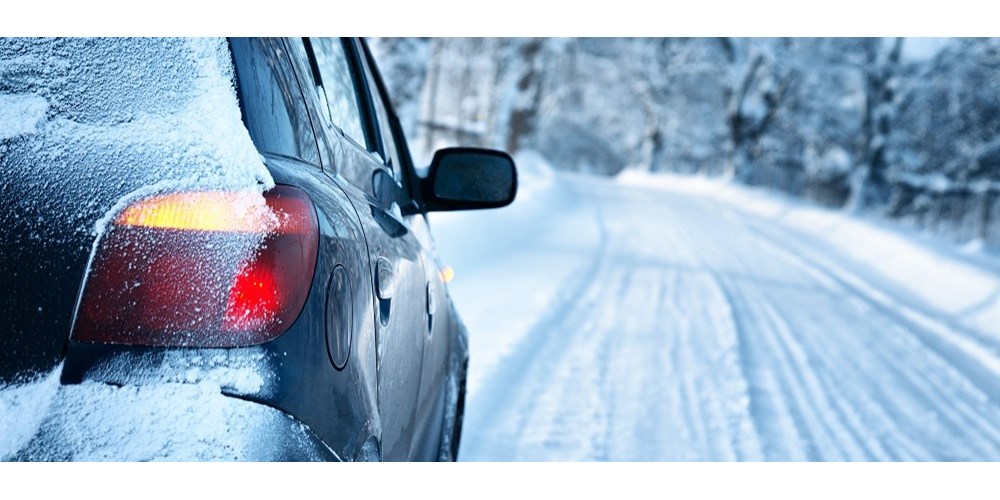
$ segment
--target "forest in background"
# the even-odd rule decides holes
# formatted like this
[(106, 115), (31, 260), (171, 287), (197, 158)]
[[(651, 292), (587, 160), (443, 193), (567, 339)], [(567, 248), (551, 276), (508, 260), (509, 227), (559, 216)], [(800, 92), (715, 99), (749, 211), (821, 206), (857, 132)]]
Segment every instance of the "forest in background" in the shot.
[(458, 144), (500, 148), (513, 153), (534, 149), (558, 168), (609, 176), (630, 169), (725, 177), (749, 185), (766, 186), (828, 206), (886, 217), (975, 246), (1000, 251), (1000, 39), (816, 38), (598, 38), (377, 38), (369, 40), (418, 160), (426, 162), (435, 148)]

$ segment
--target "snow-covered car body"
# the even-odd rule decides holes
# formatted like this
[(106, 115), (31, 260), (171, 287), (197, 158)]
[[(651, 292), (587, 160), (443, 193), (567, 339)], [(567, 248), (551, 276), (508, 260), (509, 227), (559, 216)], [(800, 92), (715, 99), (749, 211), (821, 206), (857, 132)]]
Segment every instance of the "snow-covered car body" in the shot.
[[(3, 219), (0, 312), (7, 326), (0, 338), (0, 414), (2, 421), (1, 459), (454, 460), (460, 438), (468, 350), (465, 331), (450, 301), (425, 212), (502, 206), (512, 201), (517, 183), (512, 161), (504, 153), (461, 149), (439, 153), (426, 179), (418, 176), (375, 63), (362, 39), (290, 39), (204, 40), (4, 40), (0, 46), (0, 114), (9, 124), (0, 133)], [(443, 198), (435, 177), (448, 187)]]

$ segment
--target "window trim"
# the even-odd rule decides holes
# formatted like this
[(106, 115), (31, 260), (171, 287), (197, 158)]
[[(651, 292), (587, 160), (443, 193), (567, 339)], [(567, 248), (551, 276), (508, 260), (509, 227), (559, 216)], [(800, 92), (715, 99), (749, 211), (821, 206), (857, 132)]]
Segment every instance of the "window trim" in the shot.
[[(355, 46), (352, 39), (342, 37), (338, 37), (343, 49), (353, 87), (362, 129), (367, 145), (360, 144), (336, 123), (330, 123), (340, 134), (344, 138), (361, 150), (378, 156), (381, 149), (381, 139), (377, 129), (378, 125), (374, 120), (374, 108), (367, 90), (367, 84), (364, 74), (359, 65)], [(325, 93), (326, 89), (316, 57), (311, 37), (302, 37), (303, 44), (306, 48), (313, 79)], [(328, 102), (330, 96), (324, 96)], [(325, 110), (329, 114), (329, 109)]]
[(419, 188), (422, 180), (417, 174), (406, 138), (400, 122), (385, 85), (382, 76), (368, 45), (366, 40), (362, 38), (359, 42), (373, 80), (372, 85), (375, 91), (378, 92), (390, 123), (386, 124), (396, 148), (401, 164), (395, 167), (402, 170), (405, 180), (405, 187), (411, 200), (415, 201), (422, 208), (423, 202)]
[[(306, 118), (309, 122), (309, 129), (312, 134), (312, 143), (317, 155), (315, 161), (297, 156), (293, 156), (286, 153), (261, 149), (260, 145), (254, 143), (255, 148), (260, 155), (272, 155), (290, 159), (322, 169), (323, 153), (316, 135), (317, 131), (308, 105), (304, 101), (305, 97), (298, 73), (293, 62), (289, 59), (285, 64), (293, 81), (288, 83), (295, 86), (299, 93), (299, 98), (303, 100), (302, 106), (306, 112)], [(241, 115), (241, 121), (247, 129), (248, 134), (252, 134), (249, 128), (244, 91), (241, 87), (236, 64), (236, 59), (233, 46), (233, 39), (238, 37), (226, 37), (226, 45), (228, 50), (229, 62), (232, 66), (232, 73), (234, 92)], [(278, 48), (288, 54), (290, 49), (285, 45), (286, 41), (282, 39), (258, 37), (259, 43), (267, 50), (273, 51)], [(274, 78), (281, 78), (281, 74), (276, 74)], [(254, 37), (246, 37), (242, 39), (249, 40)]]
[(323, 163), (324, 155), (317, 135), (318, 131), (305, 96), (305, 91), (302, 87), (302, 82), (295, 64), (291, 57), (293, 53), (286, 40), (282, 38), (268, 40), (272, 45), (277, 44), (287, 55), (288, 59), (286, 64), (287, 69), (291, 71), (291, 75), (294, 80), (295, 87), (298, 88), (300, 99), (302, 99), (302, 105), (306, 112), (306, 117), (309, 122), (312, 138), (316, 148), (318, 164), (300, 158), (300, 160), (323, 169), (324, 167)]

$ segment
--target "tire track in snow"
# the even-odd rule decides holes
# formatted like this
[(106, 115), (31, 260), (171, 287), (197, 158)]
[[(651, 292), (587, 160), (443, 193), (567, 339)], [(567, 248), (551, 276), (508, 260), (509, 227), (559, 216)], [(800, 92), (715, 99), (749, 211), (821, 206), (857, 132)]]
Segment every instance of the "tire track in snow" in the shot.
[[(623, 264), (632, 267), (634, 273), (647, 277), (663, 289), (655, 305), (637, 315), (647, 320), (640, 329), (632, 326), (627, 315), (623, 318), (621, 332), (629, 336), (623, 340), (634, 344), (646, 340), (645, 350), (664, 352), (662, 363), (634, 364), (627, 369), (631, 373), (655, 373), (665, 380), (658, 389), (661, 397), (646, 402), (647, 411), (638, 413), (662, 423), (650, 436), (638, 437), (633, 451), (644, 451), (643, 458), (716, 460), (759, 459), (762, 455), (749, 412), (747, 390), (741, 367), (738, 343), (724, 296), (709, 272), (691, 267), (694, 257), (678, 226), (678, 221), (653, 211), (641, 214), (607, 215), (607, 219), (630, 221), (619, 229), (621, 240), (631, 243), (620, 252)], [(621, 297), (623, 304), (640, 303), (643, 293), (637, 297)], [(666, 261), (663, 256), (674, 258), (681, 262)], [(645, 325), (653, 330), (643, 336)], [(619, 309), (631, 309), (630, 305), (620, 305)], [(650, 440), (658, 445), (650, 450)], [(631, 360), (630, 356), (620, 356), (624, 360)]]
[[(563, 299), (526, 335), (526, 340), (483, 387), (483, 391), (470, 402), (480, 413), (470, 411), (464, 450), (462, 458), (523, 459), (752, 459), (761, 457), (749, 412), (733, 329), (721, 327), (711, 313), (724, 305), (724, 299), (709, 275), (641, 258), (646, 251), (659, 252), (661, 248), (633, 248), (629, 233), (640, 228), (627, 224), (615, 228), (606, 240), (613, 242), (604, 248), (585, 279), (566, 284)], [(669, 294), (663, 290), (671, 275), (678, 283)], [(614, 200), (602, 199), (598, 205), (608, 208)], [(617, 216), (612, 205), (604, 218)]]
[(801, 255), (802, 241), (765, 227), (724, 204), (699, 197), (576, 179), (558, 178), (597, 206), (603, 241), (587, 268), (563, 284), (556, 300), (470, 400), (462, 459), (681, 460), (904, 460), (1000, 458), (1000, 380), (986, 365), (968, 365), (969, 356), (945, 343), (937, 332), (868, 293), (872, 283), (855, 275), (845, 277), (844, 263), (816, 262)]
[[(766, 429), (766, 441), (773, 443), (785, 443), (790, 434), (795, 447), (785, 450), (786, 455), (770, 451), (769, 457), (783, 459), (841, 459), (845, 457), (843, 447), (854, 447), (851, 437), (832, 418), (828, 395), (816, 384), (811, 372), (802, 367), (808, 364), (804, 354), (788, 336), (789, 325), (775, 310), (767, 300), (764, 293), (743, 293), (741, 288), (717, 269), (727, 261), (726, 249), (731, 247), (719, 246), (718, 241), (706, 241), (702, 233), (685, 226), (685, 236), (690, 245), (697, 248), (703, 266), (710, 269), (715, 280), (725, 290), (724, 295), (734, 321), (739, 323), (739, 342), (748, 367), (744, 371), (759, 403), (754, 419), (758, 428)], [(768, 368), (764, 373), (755, 364), (767, 363)], [(763, 285), (754, 285), (755, 291), (762, 292), (766, 290)], [(749, 250), (745, 244), (738, 247), (742, 250)]]
[[(743, 214), (744, 223), (754, 230), (776, 253), (785, 257), (820, 280), (834, 284), (902, 326), (927, 348), (948, 360), (949, 364), (961, 372), (970, 383), (976, 386), (993, 401), (1000, 402), (1000, 345), (978, 333), (945, 318), (920, 310), (918, 306), (897, 300), (851, 269), (850, 259), (838, 255), (839, 264), (829, 260), (830, 255), (822, 256), (824, 247), (810, 240), (810, 236), (794, 234), (790, 230), (767, 224), (765, 220), (751, 214)], [(733, 207), (718, 207), (733, 214), (737, 213)]]
[[(833, 441), (827, 437), (830, 425), (822, 421), (821, 413), (814, 410), (818, 396), (805, 387), (794, 363), (774, 334), (779, 327), (771, 316), (760, 314), (767, 303), (762, 299), (755, 301), (748, 300), (720, 269), (731, 259), (724, 246), (715, 241), (704, 241), (703, 224), (690, 229), (686, 224), (675, 229), (681, 233), (688, 249), (694, 249), (700, 265), (709, 271), (727, 303), (728, 315), (734, 325), (741, 362), (750, 400), (749, 405), (755, 428), (763, 434), (766, 457), (773, 459), (814, 460), (822, 457), (820, 450), (832, 448)], [(711, 213), (711, 207), (702, 206), (698, 214)], [(684, 213), (675, 207), (670, 207), (669, 214)], [(746, 245), (739, 245), (740, 250), (747, 250)], [(727, 239), (723, 244), (732, 244)]]
[[(751, 296), (763, 298), (761, 303), (774, 311), (786, 310), (795, 314), (789, 318), (776, 314), (788, 325), (794, 324), (804, 331), (782, 336), (784, 345), (789, 345), (789, 340), (803, 343), (799, 350), (804, 358), (794, 364), (800, 379), (813, 380), (812, 390), (825, 405), (824, 416), (829, 414), (831, 423), (827, 426), (836, 431), (838, 445), (847, 449), (847, 456), (837, 456), (835, 447), (825, 446), (826, 458), (874, 459), (954, 457), (947, 452), (948, 447), (935, 443), (929, 443), (938, 453), (932, 454), (916, 442), (927, 437), (921, 433), (930, 427), (922, 425), (907, 429), (907, 422), (920, 417), (905, 411), (916, 406), (911, 402), (902, 402), (890, 391), (878, 391), (878, 384), (872, 383), (887, 371), (876, 366), (854, 364), (854, 373), (838, 369), (838, 361), (829, 362), (834, 355), (846, 360), (868, 358), (865, 354), (870, 347), (858, 342), (855, 334), (849, 333), (858, 326), (850, 327), (842, 317), (828, 317), (821, 321), (809, 314), (823, 307), (817, 303), (791, 307), (778, 291), (762, 282), (747, 284), (745, 279), (727, 278), (726, 282), (745, 285)], [(746, 241), (733, 234), (734, 228), (725, 227), (726, 240), (704, 236), (704, 227), (719, 226), (694, 217), (690, 222), (694, 228), (683, 237), (692, 246), (697, 246), (705, 266), (717, 270), (716, 276), (734, 275), (733, 269), (725, 269), (730, 249), (770, 256), (794, 270), (801, 267), (789, 262), (767, 242), (751, 236)], [(774, 352), (763, 352), (762, 361), (750, 359), (752, 355), (744, 349), (748, 377), (751, 381), (751, 404), (761, 428), (772, 427), (769, 442), (783, 444), (797, 440), (788, 426), (776, 425), (775, 413), (788, 415), (792, 411), (789, 407), (761, 418), (761, 398), (766, 397), (781, 397), (781, 391), (771, 387), (761, 392), (749, 374), (755, 373), (754, 363), (773, 362)], [(829, 280), (818, 279), (807, 273), (817, 294), (850, 319), (863, 320), (880, 316), (875, 312), (838, 307), (835, 301), (853, 297)], [(941, 397), (926, 398), (917, 406), (924, 411), (934, 410), (945, 416), (951, 415), (950, 405), (962, 410), (969, 407), (963, 398), (955, 399), (954, 390), (945, 389)], [(961, 456), (995, 456), (990, 444), (980, 445), (983, 441), (992, 442), (993, 428), (979, 426), (980, 437), (965, 437), (966, 447), (975, 449), (974, 454)], [(686, 213), (710, 214), (705, 218), (717, 222), (717, 209), (700, 200), (682, 199)], [(900, 385), (915, 384), (919, 392), (934, 389), (940, 385), (935, 377), (928, 381), (910, 377), (896, 383)], [(981, 415), (983, 407), (970, 412), (964, 425), (976, 428), (978, 423), (989, 421)], [(776, 328), (756, 326), (750, 340), (767, 334)], [(864, 391), (857, 391), (858, 387), (870, 390), (875, 387), (878, 397), (876, 402)], [(774, 376), (766, 366), (762, 371), (773, 381), (787, 378)], [(873, 342), (875, 352), (886, 349), (885, 342)], [(858, 380), (857, 373), (870, 375), (874, 380)], [(755, 246), (767, 245), (767, 251), (752, 251)], [(741, 312), (734, 315), (737, 320), (751, 312)], [(729, 297), (735, 308), (740, 307), (735, 298)], [(948, 367), (935, 366), (931, 373)], [(891, 361), (884, 366), (897, 369)], [(884, 406), (892, 410), (892, 415), (886, 414)], [(784, 331), (791, 331), (791, 326), (785, 326)], [(897, 376), (887, 380), (895, 381), (901, 377)], [(900, 356), (897, 351), (888, 356)], [(877, 422), (873, 428), (867, 423)]]
[[(842, 269), (832, 270), (814, 259), (793, 251), (796, 246), (782, 246), (763, 236), (776, 253), (822, 279), (832, 283), (867, 310), (862, 312), (871, 318), (884, 318), (891, 322), (881, 331), (896, 336), (907, 336), (912, 340), (907, 351), (893, 351), (882, 355), (883, 365), (897, 372), (896, 385), (910, 388), (906, 394), (917, 399), (923, 411), (930, 413), (945, 428), (931, 433), (931, 437), (941, 435), (943, 441), (954, 440), (954, 434), (975, 434), (975, 438), (962, 439), (963, 446), (951, 448), (977, 448), (975, 453), (956, 456), (941, 441), (932, 447), (932, 456), (939, 459), (972, 458), (978, 456), (1000, 457), (1000, 443), (998, 439), (1000, 416), (995, 389), (1000, 380), (985, 367), (955, 346), (946, 344), (935, 332), (927, 330), (925, 325), (913, 321), (905, 312), (908, 306), (897, 304), (893, 306), (871, 295), (868, 284), (858, 286), (862, 279)], [(867, 345), (879, 352), (890, 348), (885, 341)], [(913, 417), (901, 410), (898, 414), (901, 423)], [(887, 403), (898, 398), (897, 394), (882, 399)], [(900, 364), (901, 355), (912, 359)], [(913, 352), (923, 358), (913, 361)], [(926, 432), (920, 432), (923, 438), (927, 438)], [(951, 334), (961, 335), (961, 331)], [(763, 230), (756, 226), (758, 232)]]
[[(601, 236), (592, 261), (583, 269), (562, 285), (547, 313), (538, 319), (514, 349), (483, 382), (480, 389), (469, 400), (460, 453), (463, 460), (513, 460), (518, 458), (519, 438), (538, 428), (531, 418), (536, 415), (531, 411), (517, 413), (514, 409), (521, 405), (520, 400), (550, 388), (548, 374), (540, 368), (558, 367), (567, 349), (552, 348), (553, 332), (569, 333), (571, 337), (558, 339), (571, 347), (572, 334), (584, 327), (582, 311), (587, 302), (581, 299), (582, 292), (596, 293), (595, 283), (606, 267), (608, 239), (600, 208), (595, 213)], [(545, 404), (557, 404), (559, 399), (558, 395), (547, 394), (546, 398), (540, 398)]]
[[(874, 380), (890, 381), (894, 387), (910, 387), (905, 395), (918, 399), (918, 404), (897, 401), (902, 397), (898, 391), (880, 391), (883, 395), (878, 403), (892, 409), (895, 419), (882, 429), (896, 431), (892, 437), (894, 442), (902, 446), (903, 456), (918, 458), (952, 458), (997, 457), (995, 442), (996, 427), (992, 418), (983, 415), (993, 413), (996, 419), (996, 409), (982, 406), (975, 409), (968, 408), (969, 392), (945, 383), (945, 379), (963, 378), (951, 363), (938, 356), (936, 351), (918, 342), (920, 353), (938, 360), (931, 370), (919, 372), (913, 369), (914, 363), (899, 363), (900, 352), (882, 353), (890, 346), (882, 339), (869, 345), (856, 344), (853, 348), (854, 359), (860, 359), (873, 350), (882, 357), (883, 364), (856, 367), (855, 373), (866, 373), (870, 378), (854, 387), (878, 387)], [(871, 302), (871, 298), (856, 288), (845, 285), (836, 274), (814, 265), (804, 256), (790, 251), (788, 244), (778, 245), (759, 232), (759, 228), (751, 227), (760, 237), (760, 241), (769, 246), (771, 253), (810, 274), (819, 283), (824, 283), (856, 302), (866, 305), (866, 310), (848, 309), (842, 317), (890, 318), (893, 322), (884, 330), (893, 333), (903, 332), (912, 335), (913, 325), (893, 311), (886, 314), (885, 308)], [(914, 413), (907, 413), (915, 406), (946, 420), (947, 429), (931, 434), (944, 435), (958, 433), (971, 426), (979, 436), (955, 442), (946, 438), (930, 447), (933, 453), (925, 447), (914, 444), (915, 439), (928, 440), (927, 433), (906, 429), (907, 422), (915, 419)], [(824, 349), (813, 345), (811, 352), (837, 352), (828, 341)], [(975, 449), (971, 455), (961, 451), (949, 450), (947, 444)], [(829, 370), (821, 363), (813, 363), (818, 371)], [(815, 335), (808, 338), (837, 337), (829, 335)], [(926, 432), (928, 423), (920, 427)], [(810, 320), (807, 324), (822, 324)], [(840, 338), (853, 339), (853, 335)]]

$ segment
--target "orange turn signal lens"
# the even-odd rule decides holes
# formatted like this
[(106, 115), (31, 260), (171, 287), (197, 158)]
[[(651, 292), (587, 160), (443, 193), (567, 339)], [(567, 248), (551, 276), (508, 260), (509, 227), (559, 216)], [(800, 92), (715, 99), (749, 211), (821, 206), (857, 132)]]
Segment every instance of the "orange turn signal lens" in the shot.
[(450, 266), (445, 266), (440, 269), (440, 278), (442, 282), (447, 283), (451, 281), (454, 277), (454, 269)]
[(252, 191), (248, 192), (200, 191), (166, 194), (135, 202), (118, 215), (115, 221), (117, 225), (124, 226), (214, 232), (242, 232), (265, 233), (278, 226), (278, 221), (259, 192)]

